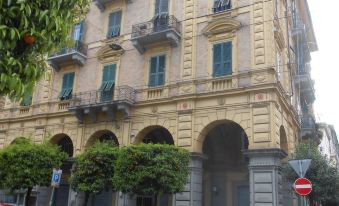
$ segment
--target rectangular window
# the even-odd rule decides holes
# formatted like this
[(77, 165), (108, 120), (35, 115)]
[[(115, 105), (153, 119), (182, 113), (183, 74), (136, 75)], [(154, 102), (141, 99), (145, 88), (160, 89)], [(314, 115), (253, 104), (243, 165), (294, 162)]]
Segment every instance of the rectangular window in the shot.
[(214, 0), (213, 12), (216, 13), (224, 11), (231, 9), (231, 0)]
[(81, 23), (75, 25), (74, 27), (73, 34), (73, 39), (76, 41), (81, 41), (83, 40), (84, 32), (84, 21), (79, 22)]
[(216, 77), (230, 75), (232, 74), (232, 42), (226, 42), (222, 43), (216, 44), (213, 46), (213, 77)]
[(150, 87), (154, 87), (164, 85), (165, 81), (165, 74), (166, 60), (166, 56), (164, 55), (159, 56), (151, 57), (150, 62), (150, 68), (149, 85)]
[(117, 11), (109, 14), (109, 20), (107, 36), (108, 40), (110, 38), (116, 37), (120, 35), (121, 21), (122, 11)]
[(20, 103), (20, 106), (30, 106), (32, 103), (32, 94), (30, 93), (26, 93)]
[(64, 74), (63, 79), (62, 85), (62, 89), (60, 95), (60, 100), (66, 100), (71, 99), (72, 96), (73, 86), (75, 74), (73, 71), (72, 73), (68, 73)]
[(110, 65), (105, 65), (103, 69), (102, 82), (100, 89), (101, 95), (101, 101), (109, 101), (113, 100), (114, 93), (115, 79), (116, 68), (116, 64), (112, 64)]
[(156, 0), (155, 3), (155, 17), (167, 17), (168, 15), (168, 9), (169, 1), (167, 0)]

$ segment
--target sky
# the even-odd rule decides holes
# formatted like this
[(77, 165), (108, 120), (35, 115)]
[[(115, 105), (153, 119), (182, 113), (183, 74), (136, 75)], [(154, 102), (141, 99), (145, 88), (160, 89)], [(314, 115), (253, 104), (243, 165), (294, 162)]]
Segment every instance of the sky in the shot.
[(312, 77), (315, 81), (315, 88), (316, 100), (314, 105), (316, 117), (318, 122), (325, 122), (334, 125), (338, 137), (339, 135), (339, 51), (338, 53), (339, 45), (339, 26), (338, 22), (339, 18), (339, 0), (308, 0), (317, 42), (319, 48), (318, 51), (312, 53), (312, 59), (311, 63), (312, 69)]

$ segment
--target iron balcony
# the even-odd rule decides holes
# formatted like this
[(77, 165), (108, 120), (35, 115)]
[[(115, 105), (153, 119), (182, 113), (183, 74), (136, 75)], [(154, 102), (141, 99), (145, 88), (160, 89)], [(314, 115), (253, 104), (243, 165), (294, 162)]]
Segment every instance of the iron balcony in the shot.
[(145, 46), (152, 44), (159, 42), (168, 42), (174, 47), (178, 46), (181, 38), (181, 23), (173, 16), (169, 16), (165, 14), (155, 17), (150, 21), (134, 25), (133, 24), (132, 31), (132, 36), (131, 40), (135, 48), (142, 54), (145, 52)]
[(129, 115), (129, 110), (131, 106), (135, 103), (135, 98), (136, 92), (132, 87), (128, 86), (120, 86), (107, 91), (103, 90), (99, 90), (83, 92), (77, 93), (73, 95), (70, 101), (70, 105), (68, 110), (76, 116), (80, 123), (82, 123), (85, 117), (88, 116), (92, 119), (93, 122), (96, 122), (99, 113), (105, 113), (113, 121), (117, 112), (122, 112), (127, 118)]
[(55, 70), (59, 71), (62, 64), (68, 62), (72, 62), (81, 66), (82, 66), (86, 63), (87, 55), (87, 45), (82, 42), (78, 40), (70, 43), (70, 45), (54, 51), (50, 54), (47, 60), (48, 60), (49, 65), (53, 67)]

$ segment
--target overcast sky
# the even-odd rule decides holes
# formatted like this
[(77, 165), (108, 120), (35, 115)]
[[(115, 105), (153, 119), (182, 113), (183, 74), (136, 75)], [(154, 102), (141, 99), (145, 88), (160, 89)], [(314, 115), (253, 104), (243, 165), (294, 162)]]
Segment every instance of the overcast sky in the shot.
[(337, 136), (339, 136), (339, 62), (339, 39), (339, 26), (338, 22), (339, 18), (339, 0), (308, 0), (313, 22), (316, 37), (319, 49), (318, 51), (312, 54), (312, 76), (315, 81), (316, 98), (315, 105), (315, 111), (318, 122), (319, 121), (335, 125)]

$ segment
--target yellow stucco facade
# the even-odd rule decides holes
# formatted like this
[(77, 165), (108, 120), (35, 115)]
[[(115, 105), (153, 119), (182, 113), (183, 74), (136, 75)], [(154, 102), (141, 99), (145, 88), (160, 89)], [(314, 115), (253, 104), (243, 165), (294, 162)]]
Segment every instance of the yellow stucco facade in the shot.
[[(170, 0), (168, 14), (176, 17), (180, 23), (178, 45), (174, 46), (169, 38), (158, 41), (151, 37), (150, 43), (142, 45), (144, 52), (139, 53), (132, 41), (138, 38), (134, 36), (132, 25), (148, 21), (153, 18), (155, 1), (123, 0), (114, 0), (104, 6), (104, 10), (99, 10), (94, 1), (85, 20), (84, 41), (88, 46), (85, 65), (78, 65), (71, 61), (61, 62), (59, 71), (50, 67), (43, 79), (37, 83), (31, 106), (23, 107), (7, 98), (0, 112), (0, 149), (10, 144), (18, 137), (28, 137), (38, 143), (47, 140), (53, 142), (55, 138), (66, 135), (72, 140), (75, 155), (80, 153), (105, 131), (111, 131), (116, 137), (120, 146), (140, 143), (149, 132), (156, 128), (165, 128), (171, 135), (175, 145), (185, 148), (193, 153), (203, 154), (204, 141), (209, 132), (218, 125), (234, 122), (243, 129), (248, 139), (248, 150), (273, 149), (281, 149), (290, 156), (299, 138), (300, 126), (298, 110), (300, 103), (300, 91), (292, 81), (296, 76), (295, 56), (289, 51), (295, 40), (291, 37), (292, 21), (291, 1), (278, 0), (231, 0), (231, 9), (213, 14), (213, 0), (184, 0), (180, 1)], [(102, 108), (92, 113), (91, 106), (99, 103), (88, 104), (88, 110), (71, 110), (74, 99), (60, 101), (59, 97), (62, 86), (63, 75), (70, 72), (75, 72), (72, 95), (99, 90), (102, 81), (104, 65), (116, 64), (115, 87), (127, 85), (133, 89), (133, 101), (130, 105), (119, 106), (111, 113)], [(213, 45), (223, 42), (232, 42), (232, 74), (213, 78)], [(150, 57), (164, 54), (166, 58), (165, 81), (164, 85), (149, 88)], [(111, 39), (106, 38), (109, 13), (122, 10), (120, 35)], [(307, 13), (307, 2), (299, 1), (297, 6), (304, 22), (311, 26), (311, 21)], [(229, 172), (230, 179), (247, 180), (249, 175), (245, 172)], [(110, 45), (114, 43), (122, 46), (121, 50), (112, 50)], [(316, 41), (311, 30), (307, 37), (311, 41)], [(232, 195), (229, 194), (227, 206), (233, 204)], [(210, 195), (206, 195), (204, 205), (208, 205)], [(232, 187), (232, 183), (225, 183), (230, 191)], [(251, 204), (258, 200), (254, 196)], [(119, 94), (117, 89), (114, 98)]]

